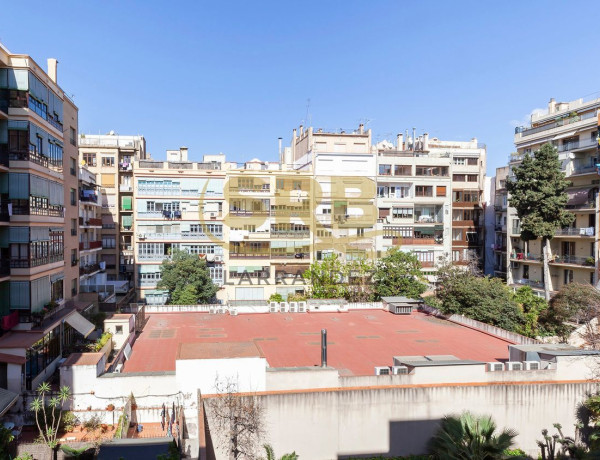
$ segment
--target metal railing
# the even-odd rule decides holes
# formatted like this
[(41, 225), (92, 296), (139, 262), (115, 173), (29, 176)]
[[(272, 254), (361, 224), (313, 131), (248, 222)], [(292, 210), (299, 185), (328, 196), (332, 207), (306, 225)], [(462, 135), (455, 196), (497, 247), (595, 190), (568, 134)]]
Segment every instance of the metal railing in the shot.
[(592, 257), (586, 257), (570, 255), (566, 255), (560, 256), (556, 255), (553, 259), (550, 260), (550, 263), (559, 264), (570, 264), (586, 266), (594, 267), (595, 263), (595, 259)]
[(519, 127), (515, 128), (515, 134), (521, 133), (521, 136), (524, 137), (528, 136), (544, 131), (556, 128), (557, 127), (569, 125), (586, 119), (593, 118), (596, 116), (596, 111), (592, 111), (584, 114), (571, 117), (567, 117), (560, 120), (545, 124), (541, 126), (533, 127)]
[(222, 232), (207, 234), (208, 233), (198, 232), (193, 233), (146, 233), (138, 235), (138, 239), (159, 240), (171, 240), (190, 239), (188, 240), (201, 239), (222, 238)]
[(542, 282), (526, 279), (517, 279), (513, 281), (515, 282), (513, 283), (518, 284), (529, 286), (533, 288), (541, 289), (545, 288)]
[(570, 227), (568, 228), (559, 229), (555, 232), (555, 236), (584, 236), (593, 237), (595, 234), (595, 227), (586, 227), (580, 228)]

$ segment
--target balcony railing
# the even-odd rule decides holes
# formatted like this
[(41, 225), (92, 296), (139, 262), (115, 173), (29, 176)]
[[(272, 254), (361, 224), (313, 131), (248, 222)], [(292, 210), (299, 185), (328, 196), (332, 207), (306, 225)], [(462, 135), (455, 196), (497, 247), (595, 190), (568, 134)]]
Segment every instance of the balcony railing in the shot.
[(269, 193), (270, 191), (270, 185), (268, 184), (262, 184), (258, 185), (252, 185), (254, 186), (249, 185), (247, 186), (229, 187), (229, 191), (233, 193), (246, 192), (250, 192)]
[(543, 257), (540, 255), (531, 254), (527, 253), (520, 253), (519, 252), (511, 254), (511, 259), (521, 261), (536, 261), (538, 262), (543, 260)]
[(243, 253), (239, 252), (231, 252), (229, 255), (230, 258), (238, 259), (241, 258), (250, 258), (254, 259), (259, 258), (270, 258), (270, 253), (256, 252), (247, 252)]
[(91, 226), (102, 226), (102, 220), (98, 218), (90, 218), (86, 221), (86, 225)]
[(307, 231), (277, 231), (271, 230), (271, 237), (276, 238), (306, 238), (310, 237), (310, 233), (307, 229)]
[(560, 256), (556, 255), (553, 260), (550, 260), (550, 263), (557, 264), (568, 264), (585, 266), (594, 267), (595, 263), (595, 259), (592, 257), (586, 257), (570, 255), (566, 255)]
[(528, 286), (532, 287), (530, 288), (540, 289), (544, 289), (544, 285), (540, 282), (535, 280), (523, 279), (517, 279), (513, 281), (515, 282), (513, 283)]
[(85, 266), (79, 268), (79, 272), (80, 276), (86, 275), (100, 271), (100, 265), (96, 263), (97, 264), (92, 264)]
[(397, 237), (392, 239), (392, 243), (394, 246), (399, 245), (439, 245), (443, 244), (443, 237), (425, 237), (421, 238), (407, 237)]
[(573, 204), (569, 205), (569, 204), (566, 205), (566, 209), (591, 209), (595, 208), (595, 201), (593, 200), (588, 200), (582, 203)]
[(64, 217), (64, 207), (60, 206), (39, 207), (35, 206), (31, 206), (29, 203), (25, 204), (21, 204), (13, 203), (13, 215), (37, 215), (53, 217)]
[(443, 223), (443, 217), (426, 215), (415, 215), (414, 220), (415, 223)]
[(28, 161), (39, 165), (47, 168), (49, 165), (49, 158), (36, 152), (35, 148), (32, 147), (27, 150), (9, 150), (9, 161)]
[(56, 254), (45, 257), (30, 259), (10, 259), (10, 268), (31, 268), (39, 266), (57, 262), (64, 261), (64, 254)]
[(521, 227), (519, 226), (513, 226), (511, 229), (511, 234), (520, 235), (521, 233)]
[(146, 233), (138, 235), (138, 239), (142, 240), (146, 239), (151, 240), (182, 240), (180, 239), (188, 240), (199, 239), (222, 238), (222, 232), (217, 232), (210, 234), (205, 233), (201, 232), (183, 232), (181, 233)]
[(138, 260), (150, 260), (161, 261), (167, 259), (171, 259), (171, 256), (167, 254), (138, 254)]
[(595, 236), (595, 227), (590, 227), (578, 228), (570, 227), (568, 228), (558, 229), (555, 234), (555, 236), (584, 236), (591, 237)]
[(596, 111), (592, 111), (584, 114), (571, 117), (564, 118), (560, 120), (540, 126), (534, 127), (519, 127), (515, 128), (515, 134), (521, 133), (522, 137), (524, 137), (548, 130), (558, 127), (572, 124), (586, 119), (593, 118), (596, 116)]
[(80, 242), (79, 245), (79, 249), (82, 250), (88, 250), (102, 248), (102, 241), (91, 241), (87, 242)]
[(269, 216), (271, 212), (267, 209), (268, 210), (247, 210), (233, 209), (229, 211), (230, 214), (238, 216)]

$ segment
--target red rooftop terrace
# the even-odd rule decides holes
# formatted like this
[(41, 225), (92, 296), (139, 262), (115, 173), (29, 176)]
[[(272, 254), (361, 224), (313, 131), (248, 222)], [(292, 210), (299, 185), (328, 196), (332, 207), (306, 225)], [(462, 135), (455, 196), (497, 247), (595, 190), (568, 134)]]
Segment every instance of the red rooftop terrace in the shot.
[(342, 376), (373, 375), (375, 366), (390, 366), (395, 356), (453, 355), (462, 360), (472, 360), (486, 362), (508, 360), (508, 346), (514, 342), (422, 313), (415, 312), (411, 315), (396, 315), (383, 310), (355, 310), (344, 313), (280, 313), (231, 315), (186, 312), (182, 313), (151, 313), (147, 323), (134, 344), (131, 357), (124, 365), (123, 372), (175, 371), (175, 363), (179, 345), (183, 343), (214, 343), (253, 342), (272, 368), (320, 366), (320, 329), (327, 329), (328, 339), (328, 366), (337, 369)]

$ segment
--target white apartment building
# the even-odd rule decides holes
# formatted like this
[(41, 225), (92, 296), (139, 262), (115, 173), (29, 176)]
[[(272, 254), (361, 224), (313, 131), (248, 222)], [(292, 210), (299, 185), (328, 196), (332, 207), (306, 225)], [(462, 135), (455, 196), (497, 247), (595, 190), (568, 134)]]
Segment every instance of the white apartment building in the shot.
[[(520, 163), (524, 154), (532, 153), (548, 142), (557, 147), (563, 170), (572, 184), (567, 191), (569, 197), (567, 207), (576, 217), (571, 227), (558, 230), (551, 242), (552, 257), (550, 263), (550, 290), (556, 292), (564, 285), (573, 282), (597, 284), (598, 234), (598, 166), (598, 110), (600, 106), (600, 99), (585, 101), (581, 99), (568, 102), (557, 102), (551, 99), (545, 112), (532, 114), (530, 126), (517, 128), (515, 132), (515, 146), (518, 151), (509, 157), (509, 171)], [(500, 194), (498, 212), (507, 214), (506, 233), (499, 236), (501, 245), (506, 238), (507, 268), (507, 282), (514, 286), (528, 285), (538, 291), (543, 291), (543, 272), (541, 240), (525, 242), (520, 239), (520, 227), (516, 211), (509, 207), (504, 208), (504, 196)]]

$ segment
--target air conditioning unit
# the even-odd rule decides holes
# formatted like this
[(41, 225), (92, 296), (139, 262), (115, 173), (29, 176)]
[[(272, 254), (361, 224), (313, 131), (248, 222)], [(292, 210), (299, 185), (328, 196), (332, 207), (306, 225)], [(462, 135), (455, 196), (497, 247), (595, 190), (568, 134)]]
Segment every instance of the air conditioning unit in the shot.
[(122, 363), (118, 364), (115, 368), (114, 373), (120, 373), (122, 372), (123, 364)]
[(146, 239), (146, 235), (144, 234), (138, 234), (138, 239), (142, 240), (145, 239)]
[(216, 314), (217, 312), (217, 308), (212, 306), (210, 307), (209, 308), (209, 314)]
[(408, 372), (408, 367), (406, 366), (392, 366), (392, 374), (395, 375), (406, 375), (410, 372)]
[(279, 311), (279, 303), (277, 302), (272, 301), (269, 305), (269, 312), (271, 313), (275, 313)]
[(550, 370), (557, 369), (557, 364), (553, 362), (548, 362), (546, 367), (544, 368)]
[(347, 304), (343, 304), (338, 306), (338, 312), (348, 312), (348, 306)]
[(226, 314), (228, 310), (227, 309), (226, 307), (220, 307), (217, 309), (217, 313), (220, 314)]
[(216, 213), (212, 212), (210, 214), (211, 219), (212, 218), (216, 218)]
[(505, 369), (509, 371), (518, 371), (523, 370), (523, 364), (522, 362), (514, 361), (512, 362), (510, 361), (505, 363)]
[(377, 366), (379, 367), (375, 367), (375, 375), (390, 375), (390, 367), (388, 366)]
[(215, 255), (214, 257), (214, 261), (217, 262), (222, 262), (222, 260), (223, 260), (221, 255)]
[(289, 305), (289, 312), (297, 312), (298, 310), (298, 302), (290, 302)]
[(520, 267), (520, 263), (518, 262), (511, 262), (510, 264), (510, 268), (513, 269), (518, 269)]
[(495, 372), (502, 371), (504, 370), (504, 366), (503, 363), (497, 362), (488, 362), (486, 367), (488, 372)]
[(541, 363), (538, 361), (524, 361), (523, 364), (525, 370), (540, 370), (541, 368)]
[(213, 254), (206, 254), (205, 256), (207, 261), (211, 262), (215, 260), (215, 255)]
[(233, 316), (237, 316), (238, 314), (237, 308), (231, 308), (229, 311), (230, 315)]
[(279, 306), (280, 310), (281, 313), (288, 312), (289, 310), (289, 306), (288, 302), (281, 302)]
[(299, 302), (298, 303), (298, 310), (297, 310), (299, 313), (303, 313), (307, 311), (307, 305), (306, 301), (301, 301)]

